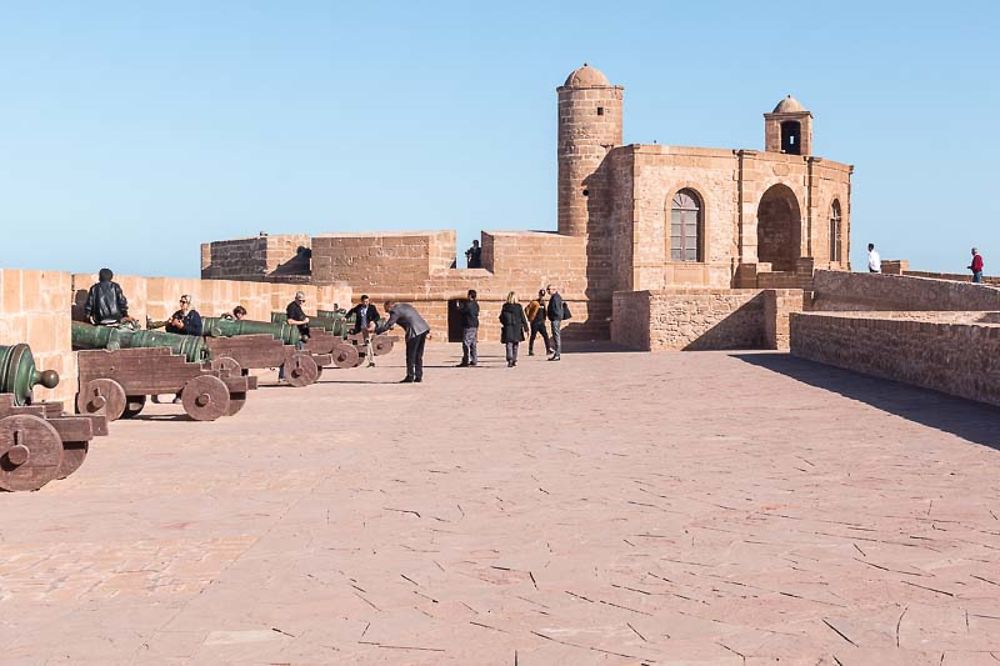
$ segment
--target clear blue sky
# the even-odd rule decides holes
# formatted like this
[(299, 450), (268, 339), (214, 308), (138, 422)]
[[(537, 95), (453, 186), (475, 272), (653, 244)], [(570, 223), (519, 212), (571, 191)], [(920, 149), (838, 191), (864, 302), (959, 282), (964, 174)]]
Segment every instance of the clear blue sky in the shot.
[(972, 243), (982, 247), (990, 273), (1000, 272), (1000, 131), (1000, 10), (994, 2), (919, 3), (905, 2), (772, 3), (768, 2), (338, 2), (164, 1), (80, 2), (0, 0), (0, 266), (92, 271), (106, 264), (123, 274), (197, 275), (200, 242), (255, 234), (349, 230), (457, 228), (461, 249), (482, 229), (555, 229), (555, 86), (585, 60), (625, 87), (625, 142), (762, 148), (762, 114), (790, 92), (814, 112), (816, 154), (855, 164), (852, 261), (860, 268), (866, 241), (875, 240), (885, 258), (908, 257), (917, 268), (964, 271)]

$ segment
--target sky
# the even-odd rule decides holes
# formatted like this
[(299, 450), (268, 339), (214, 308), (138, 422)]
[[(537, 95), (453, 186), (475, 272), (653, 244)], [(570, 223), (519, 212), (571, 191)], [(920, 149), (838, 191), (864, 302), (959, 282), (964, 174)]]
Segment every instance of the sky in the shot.
[(467, 2), (201, 1), (0, 1), (0, 266), (93, 272), (106, 265), (120, 274), (196, 276), (202, 242), (268, 233), (451, 228), (458, 230), (459, 254), (481, 230), (556, 229), (556, 92), (568, 73), (587, 61), (625, 88), (624, 142), (762, 149), (763, 115), (789, 92), (814, 113), (814, 153), (854, 165), (851, 263), (865, 267), (865, 243), (876, 242), (884, 258), (907, 258), (915, 269), (962, 272), (976, 244), (989, 264), (1000, 265), (1000, 132), (1000, 3), (959, 1), (945, 5), (905, 2), (780, 3), (776, 2)]

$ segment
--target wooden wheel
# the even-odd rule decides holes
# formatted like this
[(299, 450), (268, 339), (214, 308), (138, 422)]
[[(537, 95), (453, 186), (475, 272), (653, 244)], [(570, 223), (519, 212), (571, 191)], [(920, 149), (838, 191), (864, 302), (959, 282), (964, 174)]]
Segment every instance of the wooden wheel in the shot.
[(58, 468), (55, 479), (63, 479), (73, 473), (83, 464), (89, 449), (89, 443), (85, 441), (83, 442), (64, 442), (62, 461)]
[(0, 488), (9, 491), (37, 490), (50, 481), (56, 478), (63, 458), (63, 445), (59, 435), (53, 426), (40, 417), (29, 415), (13, 415), (0, 420)]
[(147, 401), (146, 395), (138, 395), (136, 396), (127, 396), (126, 405), (122, 415), (123, 420), (133, 418), (139, 414), (143, 409)]
[(374, 355), (379, 356), (387, 354), (391, 352), (394, 345), (393, 337), (380, 335), (375, 337), (372, 342)]
[(104, 414), (109, 421), (118, 420), (125, 411), (126, 403), (126, 395), (122, 386), (116, 380), (105, 378), (100, 378), (89, 381), (82, 392), (77, 395), (77, 409), (80, 414)]
[(188, 380), (184, 385), (181, 392), (181, 397), (185, 412), (193, 419), (199, 421), (213, 421), (226, 414), (230, 407), (230, 396), (228, 388), (222, 380), (213, 375), (201, 375)]
[(352, 368), (357, 366), (360, 362), (361, 358), (357, 349), (352, 345), (342, 344), (335, 347), (331, 352), (334, 364), (339, 368)]
[(284, 376), (286, 380), (291, 386), (300, 387), (315, 383), (319, 376), (319, 367), (313, 358), (308, 354), (300, 352), (295, 352), (286, 361), (284, 365)]
[(238, 377), (242, 375), (243, 370), (238, 362), (231, 357), (224, 356), (211, 361), (211, 369), (219, 371), (220, 377)]
[(230, 393), (230, 402), (229, 407), (226, 412), (226, 416), (232, 416), (239, 412), (244, 406), (246, 402), (247, 396), (246, 392)]

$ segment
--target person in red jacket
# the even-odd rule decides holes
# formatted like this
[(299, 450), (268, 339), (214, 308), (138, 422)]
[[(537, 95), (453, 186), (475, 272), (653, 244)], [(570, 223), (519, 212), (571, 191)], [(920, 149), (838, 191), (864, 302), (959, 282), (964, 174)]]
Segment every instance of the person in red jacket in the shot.
[(978, 253), (977, 248), (973, 247), (971, 251), (972, 255), (972, 263), (968, 267), (972, 272), (972, 283), (982, 283), (983, 279), (984, 262), (982, 256)]

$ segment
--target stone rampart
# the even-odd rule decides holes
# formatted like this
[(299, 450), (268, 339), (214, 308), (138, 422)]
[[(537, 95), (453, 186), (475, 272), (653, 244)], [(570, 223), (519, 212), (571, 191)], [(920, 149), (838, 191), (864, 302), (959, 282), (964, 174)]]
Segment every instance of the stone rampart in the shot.
[(814, 297), (811, 309), (826, 311), (894, 310), (898, 311), (947, 310), (987, 311), (1000, 310), (1000, 289), (983, 285), (902, 275), (859, 273), (820, 270), (815, 273), (813, 280)]
[(788, 314), (802, 309), (803, 294), (800, 290), (708, 289), (691, 288), (615, 293), (611, 332), (613, 342), (634, 349), (645, 351), (737, 349), (788, 349)]
[(981, 313), (969, 313), (969, 323), (948, 322), (947, 318), (961, 318), (956, 313), (892, 313), (888, 316), (866, 312), (814, 313), (795, 313), (791, 317), (791, 353), (795, 356), (877, 377), (903, 382), (982, 402), (1000, 406), (1000, 323), (983, 322), (994, 318)]

